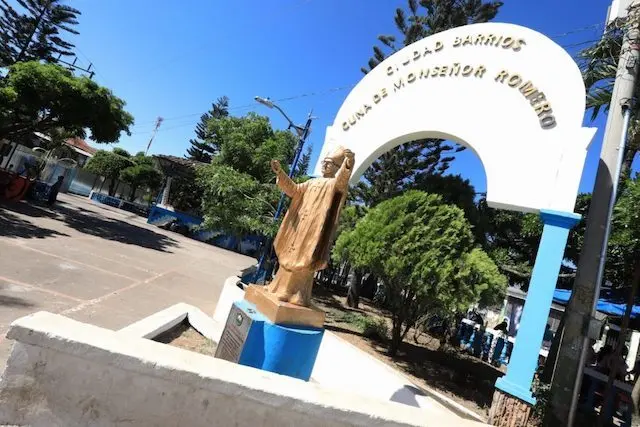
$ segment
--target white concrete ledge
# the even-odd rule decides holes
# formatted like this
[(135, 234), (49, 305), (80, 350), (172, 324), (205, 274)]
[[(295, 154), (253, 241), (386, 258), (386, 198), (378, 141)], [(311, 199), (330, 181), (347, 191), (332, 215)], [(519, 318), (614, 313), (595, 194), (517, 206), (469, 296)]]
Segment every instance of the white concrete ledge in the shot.
[(285, 425), (308, 426), (472, 426), (478, 423), (463, 420), (451, 414), (434, 413), (390, 402), (383, 402), (326, 389), (317, 385), (242, 366), (148, 340), (82, 323), (48, 312), (40, 312), (14, 321), (7, 337), (16, 341), (0, 384), (0, 423), (55, 427), (131, 425), (194, 426), (281, 426)]
[(211, 340), (218, 342), (222, 333), (224, 323), (219, 323), (214, 321), (198, 308), (185, 303), (179, 303), (155, 313), (139, 321), (119, 330), (118, 332), (137, 337), (152, 339), (176, 326), (185, 320), (202, 335)]
[[(332, 389), (346, 391), (382, 401), (392, 401), (424, 409), (433, 412), (451, 412), (463, 418), (480, 422), (486, 422), (482, 417), (435, 390), (415, 384), (403, 373), (351, 344), (330, 331), (325, 332), (311, 377), (311, 381)], [(237, 286), (238, 277), (232, 276), (225, 281), (213, 318), (223, 326), (226, 321), (230, 310), (234, 301), (244, 298), (244, 291)]]
[(240, 278), (236, 276), (231, 276), (226, 279), (221, 292), (213, 315), (213, 319), (223, 325), (226, 323), (228, 315), (234, 302), (244, 298), (244, 290), (238, 287), (237, 284), (240, 280)]

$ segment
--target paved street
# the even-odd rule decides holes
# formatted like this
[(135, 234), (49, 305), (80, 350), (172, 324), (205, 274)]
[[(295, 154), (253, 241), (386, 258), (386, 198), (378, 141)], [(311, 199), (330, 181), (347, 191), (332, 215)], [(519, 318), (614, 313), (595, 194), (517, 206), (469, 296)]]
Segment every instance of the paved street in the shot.
[(117, 330), (158, 310), (179, 302), (185, 302), (196, 306), (209, 314), (213, 313), (224, 280), (255, 262), (253, 259), (187, 238), (146, 224), (144, 219), (127, 212), (92, 204), (86, 198), (60, 194), (58, 204), (52, 209), (22, 203), (9, 205), (0, 205), (0, 372), (4, 366), (10, 350), (10, 341), (4, 338), (9, 325), (15, 319), (33, 312), (43, 310), (62, 314), (81, 321)]

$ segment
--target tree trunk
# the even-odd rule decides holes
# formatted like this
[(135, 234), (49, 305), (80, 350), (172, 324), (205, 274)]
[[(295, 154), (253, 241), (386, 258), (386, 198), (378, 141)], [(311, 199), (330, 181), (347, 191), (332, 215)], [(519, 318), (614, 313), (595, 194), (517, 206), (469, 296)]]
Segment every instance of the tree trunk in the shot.
[[(636, 260), (630, 289), (628, 294), (627, 303), (622, 321), (618, 339), (614, 354), (614, 361), (621, 357), (622, 350), (625, 346), (626, 342), (626, 336), (635, 299), (638, 283), (640, 280), (640, 258)], [(607, 412), (604, 407), (610, 396), (613, 392), (615, 396), (614, 382), (618, 373), (618, 364), (616, 363), (610, 371), (604, 394), (603, 404), (598, 421), (598, 426), (602, 426), (609, 421), (604, 419)], [(633, 406), (637, 406), (635, 402)]]
[(359, 268), (355, 268), (351, 277), (349, 284), (347, 299), (347, 304), (351, 307), (357, 309), (359, 304), (359, 290), (362, 279), (363, 274)]
[(546, 360), (541, 379), (543, 383), (549, 384), (552, 382), (558, 353), (562, 340), (565, 322), (566, 314), (566, 310), (562, 315), (559, 326), (558, 327)]
[(116, 184), (117, 180), (112, 178), (109, 185), (108, 191), (108, 195), (112, 197), (114, 197), (117, 190), (117, 186)]
[(129, 202), (134, 202), (136, 194), (136, 192), (138, 187), (136, 186), (132, 186), (131, 189), (129, 197)]
[(340, 288), (344, 288), (350, 278), (349, 276), (351, 272), (351, 267), (349, 263), (344, 263), (344, 268), (342, 269), (342, 273), (340, 281)]
[(93, 191), (96, 185), (99, 178), (99, 176), (96, 176), (93, 182), (91, 189), (91, 191)]
[(496, 389), (494, 393), (492, 403), (489, 414), (488, 424), (501, 427), (525, 427), (529, 420), (533, 408), (528, 404), (514, 397)]
[(402, 322), (398, 319), (394, 318), (392, 322), (392, 335), (389, 350), (388, 352), (391, 357), (395, 356), (402, 340), (401, 331), (402, 333)]
[(22, 46), (20, 51), (14, 62), (14, 63), (21, 62), (27, 50), (43, 19), (44, 15), (51, 5), (51, 0), (48, 0), (43, 6), (34, 24), (34, 28), (23, 46)]

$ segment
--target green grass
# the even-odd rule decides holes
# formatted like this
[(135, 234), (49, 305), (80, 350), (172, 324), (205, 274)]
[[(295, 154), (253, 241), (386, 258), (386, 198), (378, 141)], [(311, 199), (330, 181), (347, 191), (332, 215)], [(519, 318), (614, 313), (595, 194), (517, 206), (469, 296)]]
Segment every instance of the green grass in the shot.
[(365, 337), (380, 341), (387, 339), (388, 329), (384, 319), (374, 319), (362, 314), (351, 312), (345, 312), (336, 317), (336, 321), (348, 324), (352, 326), (360, 332)]

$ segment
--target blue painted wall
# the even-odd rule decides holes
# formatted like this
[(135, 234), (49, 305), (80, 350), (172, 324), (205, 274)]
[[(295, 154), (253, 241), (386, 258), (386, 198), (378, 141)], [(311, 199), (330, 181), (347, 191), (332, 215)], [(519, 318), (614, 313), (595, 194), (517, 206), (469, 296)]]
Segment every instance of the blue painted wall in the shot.
[[(203, 222), (203, 218), (195, 216), (179, 211), (171, 211), (155, 205), (151, 210), (147, 222), (150, 224), (161, 226), (165, 225), (174, 220), (177, 220), (188, 227), (193, 234), (189, 237), (227, 249), (237, 251), (238, 247), (238, 239), (232, 236), (225, 235), (219, 232), (200, 230), (199, 228)], [(259, 248), (260, 240), (260, 236), (243, 236), (240, 253), (251, 256), (255, 256)]]

